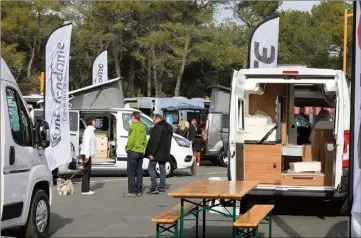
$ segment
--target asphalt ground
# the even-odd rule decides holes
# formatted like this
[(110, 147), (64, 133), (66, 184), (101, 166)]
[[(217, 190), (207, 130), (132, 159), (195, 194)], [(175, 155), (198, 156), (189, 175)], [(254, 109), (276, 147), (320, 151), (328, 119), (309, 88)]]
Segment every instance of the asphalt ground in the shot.
[[(155, 237), (155, 224), (151, 223), (151, 218), (180, 201), (165, 194), (152, 195), (144, 193), (143, 197), (131, 198), (123, 197), (127, 190), (127, 178), (125, 173), (111, 174), (91, 178), (91, 187), (96, 193), (90, 196), (80, 195), (80, 178), (74, 178), (75, 194), (70, 196), (58, 196), (55, 186), (53, 190), (54, 194), (50, 230), (51, 237)], [(322, 203), (302, 200), (291, 200), (277, 204), (273, 221), (272, 237), (346, 237), (348, 218), (340, 216), (328, 215), (333, 205), (326, 202)], [(226, 169), (205, 163), (200, 166), (198, 177), (191, 176), (189, 170), (175, 172), (175, 176), (167, 179), (167, 187), (168, 191), (185, 185), (200, 179), (206, 179), (210, 177), (226, 177)], [(231, 222), (224, 219), (224, 221), (207, 221), (206, 232), (206, 237), (231, 237), (232, 233)], [(185, 237), (195, 237), (195, 222), (186, 220), (185, 227)], [(268, 227), (264, 224), (260, 224), (260, 235), (268, 237)], [(149, 189), (150, 181), (149, 177), (145, 177), (143, 182), (145, 191)], [(207, 213), (207, 219), (222, 219), (219, 215)], [(200, 223), (200, 235), (202, 232), (201, 221)]]

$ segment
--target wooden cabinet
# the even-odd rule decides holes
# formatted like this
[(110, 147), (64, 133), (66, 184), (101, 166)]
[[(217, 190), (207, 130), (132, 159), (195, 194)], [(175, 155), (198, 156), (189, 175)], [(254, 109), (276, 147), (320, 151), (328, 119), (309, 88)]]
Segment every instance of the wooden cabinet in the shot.
[(108, 137), (106, 133), (96, 133), (96, 155), (95, 153), (94, 159), (107, 159), (108, 157)]
[(262, 184), (280, 184), (281, 176), (281, 161), (282, 145), (264, 145), (244, 144), (245, 156), (245, 181), (256, 181)]

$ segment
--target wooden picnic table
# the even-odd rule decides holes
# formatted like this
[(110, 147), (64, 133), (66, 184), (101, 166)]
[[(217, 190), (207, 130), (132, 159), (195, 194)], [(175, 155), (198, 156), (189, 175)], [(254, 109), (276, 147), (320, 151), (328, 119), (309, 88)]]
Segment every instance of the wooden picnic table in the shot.
[[(169, 192), (168, 195), (174, 198), (181, 198), (180, 226), (180, 237), (184, 237), (184, 202), (192, 203), (199, 207), (198, 211), (203, 211), (203, 237), (205, 237), (206, 217), (206, 212), (211, 210), (216, 212), (229, 218), (232, 218), (233, 223), (236, 219), (236, 203), (242, 199), (246, 194), (258, 185), (258, 183), (253, 181), (233, 181), (211, 180), (200, 180)], [(217, 200), (225, 199), (224, 200), (228, 199), (232, 206), (233, 207), (232, 212), (227, 214), (219, 211), (212, 209), (217, 206), (223, 206), (221, 203), (216, 205), (208, 205), (206, 204), (216, 199)], [(199, 201), (192, 201), (189, 199), (196, 199)], [(202, 200), (201, 202), (198, 200)]]

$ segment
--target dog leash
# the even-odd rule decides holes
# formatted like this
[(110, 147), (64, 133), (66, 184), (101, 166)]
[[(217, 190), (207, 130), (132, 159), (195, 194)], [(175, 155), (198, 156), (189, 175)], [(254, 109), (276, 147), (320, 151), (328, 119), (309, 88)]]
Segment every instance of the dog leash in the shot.
[(82, 168), (78, 169), (77, 172), (76, 170), (74, 174), (73, 172), (73, 175), (69, 178), (66, 180), (71, 180), (78, 172), (82, 170)]

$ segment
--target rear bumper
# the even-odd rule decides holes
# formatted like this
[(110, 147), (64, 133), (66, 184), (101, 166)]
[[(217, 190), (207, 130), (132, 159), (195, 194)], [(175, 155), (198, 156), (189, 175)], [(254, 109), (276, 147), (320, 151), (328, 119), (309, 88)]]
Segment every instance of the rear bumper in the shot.
[(300, 197), (308, 197), (321, 198), (340, 199), (344, 199), (347, 195), (347, 193), (338, 193), (334, 190), (313, 190), (289, 189), (285, 190), (277, 189), (260, 189), (256, 188), (247, 194), (247, 196), (279, 196)]

